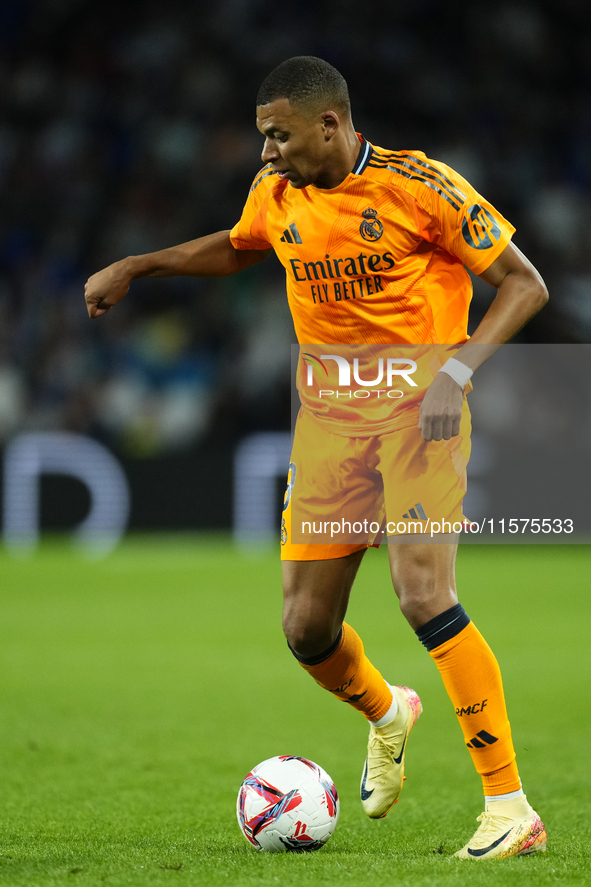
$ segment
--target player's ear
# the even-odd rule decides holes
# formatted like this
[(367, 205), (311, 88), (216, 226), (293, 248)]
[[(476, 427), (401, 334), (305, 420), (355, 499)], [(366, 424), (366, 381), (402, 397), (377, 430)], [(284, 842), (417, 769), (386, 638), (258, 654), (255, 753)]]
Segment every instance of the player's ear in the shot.
[(322, 125), (325, 138), (327, 141), (331, 139), (340, 127), (340, 120), (336, 112), (332, 111), (327, 111), (322, 114)]

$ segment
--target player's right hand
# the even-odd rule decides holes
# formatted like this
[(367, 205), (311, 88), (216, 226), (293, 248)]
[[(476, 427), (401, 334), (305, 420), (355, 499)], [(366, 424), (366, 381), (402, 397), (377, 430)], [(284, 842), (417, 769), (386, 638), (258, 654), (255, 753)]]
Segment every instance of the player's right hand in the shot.
[(125, 268), (124, 261), (119, 261), (92, 275), (88, 280), (85, 286), (85, 299), (88, 312), (90, 318), (100, 317), (106, 313), (127, 294), (132, 278)]

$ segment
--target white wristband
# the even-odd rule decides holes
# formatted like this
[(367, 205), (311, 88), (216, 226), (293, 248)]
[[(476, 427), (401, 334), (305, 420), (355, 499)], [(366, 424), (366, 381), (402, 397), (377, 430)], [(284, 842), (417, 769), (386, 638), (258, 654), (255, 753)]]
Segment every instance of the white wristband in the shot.
[(455, 358), (450, 358), (440, 369), (438, 372), (443, 372), (447, 374), (463, 389), (472, 376), (473, 374), (473, 370)]

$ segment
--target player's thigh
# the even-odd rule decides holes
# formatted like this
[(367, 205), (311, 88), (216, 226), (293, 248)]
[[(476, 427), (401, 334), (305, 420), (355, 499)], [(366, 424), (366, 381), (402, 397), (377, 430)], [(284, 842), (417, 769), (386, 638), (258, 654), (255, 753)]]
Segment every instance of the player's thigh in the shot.
[(405, 592), (418, 595), (423, 591), (451, 588), (455, 592), (456, 588), (455, 577), (455, 566), (457, 550), (457, 544), (423, 544), (414, 541), (408, 544), (388, 544), (388, 552), (390, 568), (393, 584), (399, 595)]
[(316, 561), (340, 558), (362, 549), (373, 543), (380, 529), (383, 513), (383, 493), (380, 475), (372, 465), (371, 440), (359, 440), (335, 434), (305, 412), (297, 419), (283, 510), (281, 530), (281, 557), (283, 561)]
[(425, 537), (425, 541), (448, 543), (457, 541), (463, 522), (462, 504), (467, 485), (467, 466), (470, 454), (471, 421), (468, 406), (465, 400), (459, 435), (448, 441), (424, 441), (417, 427), (405, 428), (380, 437), (379, 468), (383, 481), (386, 516), (386, 532), (390, 542)]
[(360, 549), (344, 557), (314, 561), (282, 561), (283, 581), (283, 628), (290, 645), (301, 655), (313, 655), (327, 649), (337, 636), (345, 616), (352, 586), (366, 549)]

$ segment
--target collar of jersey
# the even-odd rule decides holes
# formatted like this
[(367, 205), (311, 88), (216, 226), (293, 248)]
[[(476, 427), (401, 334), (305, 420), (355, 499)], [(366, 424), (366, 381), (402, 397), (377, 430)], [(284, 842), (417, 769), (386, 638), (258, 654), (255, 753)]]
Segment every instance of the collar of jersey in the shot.
[(356, 133), (361, 143), (361, 150), (355, 165), (350, 174), (361, 175), (364, 171), (368, 164), (372, 154), (372, 146), (360, 133)]
[(359, 133), (355, 133), (361, 143), (361, 150), (354, 166), (351, 171), (340, 184), (331, 189), (317, 188), (314, 185), (308, 186), (314, 188), (319, 192), (328, 194), (337, 192), (342, 189), (348, 183), (350, 175), (362, 175), (367, 167), (373, 152), (372, 145)]

